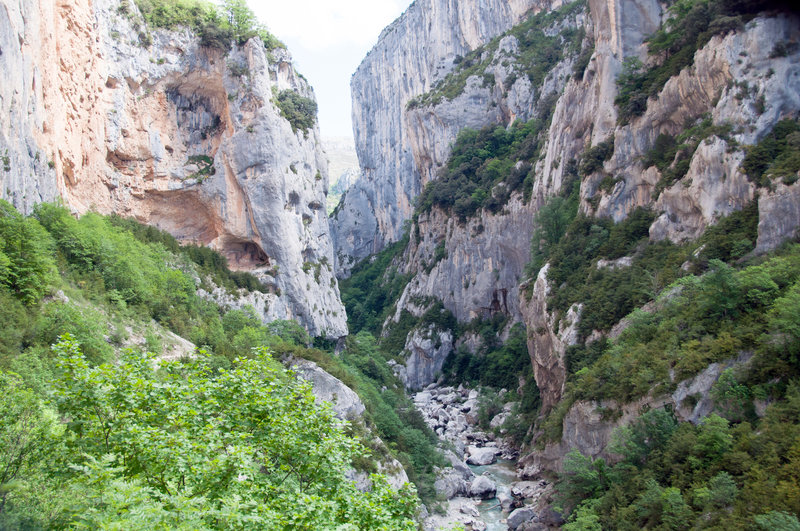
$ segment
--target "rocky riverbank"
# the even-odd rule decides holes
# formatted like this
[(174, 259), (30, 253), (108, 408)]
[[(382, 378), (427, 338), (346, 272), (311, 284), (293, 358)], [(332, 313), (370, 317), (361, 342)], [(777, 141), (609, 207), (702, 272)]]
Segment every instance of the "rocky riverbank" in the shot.
[[(478, 425), (479, 405), (479, 394), (477, 390), (460, 387), (442, 387), (432, 384), (424, 390), (415, 394), (413, 400), (426, 422), (444, 442), (445, 454), (451, 465), (440, 470), (434, 486), (439, 497), (446, 501), (442, 504), (443, 514), (435, 510), (425, 521), (425, 529), (431, 531), (450, 528), (459, 524), (469, 531), (521, 530), (537, 530), (557, 526), (560, 522), (559, 516), (545, 507), (552, 494), (552, 485), (545, 480), (521, 481), (516, 471), (518, 450), (507, 440), (480, 429)], [(511, 405), (507, 404), (503, 411), (492, 419), (490, 426), (499, 426), (510, 413)]]

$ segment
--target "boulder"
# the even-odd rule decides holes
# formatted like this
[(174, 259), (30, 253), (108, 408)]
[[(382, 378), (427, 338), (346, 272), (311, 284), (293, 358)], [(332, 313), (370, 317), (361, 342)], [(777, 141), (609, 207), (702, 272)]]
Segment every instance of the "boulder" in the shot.
[(468, 446), (467, 451), (469, 455), (466, 461), (470, 464), (479, 466), (488, 465), (496, 462), (496, 448), (485, 448), (474, 446)]
[(511, 487), (511, 493), (515, 498), (524, 499), (530, 499), (535, 497), (537, 493), (543, 491), (547, 484), (543, 479), (538, 481), (522, 481), (514, 483)]
[(459, 472), (453, 469), (446, 469), (441, 471), (439, 477), (434, 483), (434, 488), (437, 494), (447, 499), (451, 499), (457, 496), (467, 494), (470, 485), (461, 475)]
[(446, 451), (445, 456), (448, 460), (452, 466), (453, 470), (459, 473), (463, 479), (467, 480), (471, 480), (474, 476), (474, 474), (470, 468), (455, 454), (451, 451)]
[(515, 510), (508, 515), (507, 522), (508, 528), (511, 530), (516, 530), (525, 523), (532, 520), (537, 516), (534, 510), (528, 507), (524, 507)]
[(480, 513), (475, 505), (471, 503), (464, 503), (460, 508), (460, 512), (469, 516), (475, 517), (479, 517)]
[(481, 475), (483, 476), (477, 476), (472, 482), (469, 487), (469, 496), (482, 499), (489, 499), (494, 498), (497, 490), (495, 483), (489, 477)]
[(511, 510), (514, 506), (514, 500), (508, 492), (498, 492), (496, 495), (497, 498), (502, 510), (507, 512)]

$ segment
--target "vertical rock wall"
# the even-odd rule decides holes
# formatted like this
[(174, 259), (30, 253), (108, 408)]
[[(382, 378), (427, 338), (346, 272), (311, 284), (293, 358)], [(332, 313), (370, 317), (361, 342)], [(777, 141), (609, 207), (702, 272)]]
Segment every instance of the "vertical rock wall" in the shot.
[[(327, 165), (316, 128), (295, 131), (274, 102), (275, 91), (290, 90), (313, 99), (313, 90), (294, 70), (289, 53), (280, 49), (268, 52), (257, 38), (227, 53), (200, 46), (198, 38), (189, 31), (147, 30), (133, 4), (114, 0), (51, 2), (42, 1), (0, 5), (1, 60), (12, 81), (0, 87), (0, 104), (5, 112), (0, 120), (0, 153), (8, 152), (10, 170), (0, 172), (1, 196), (26, 211), (37, 202), (61, 197), (76, 212), (118, 213), (163, 228), (182, 240), (210, 246), (225, 254), (233, 268), (253, 271), (271, 286), (271, 293), (254, 301), (265, 320), (294, 317), (314, 334), (338, 337), (347, 334), (346, 318), (333, 271), (333, 254), (325, 207)], [(149, 32), (153, 44), (143, 46), (140, 31)]]
[(486, 0), (482, 1), (418, 0), (411, 5), (403, 15), (383, 31), (376, 46), (371, 50), (353, 76), (351, 83), (353, 98), (353, 125), (362, 176), (348, 191), (342, 203), (332, 219), (338, 274), (345, 275), (356, 261), (382, 248), (386, 243), (397, 240), (403, 232), (403, 223), (413, 212), (414, 200), (424, 184), (416, 160), (427, 155), (413, 148), (420, 140), (412, 139), (411, 130), (416, 127), (406, 114), (406, 104), (413, 97), (427, 91), (451, 70), (457, 56), (461, 56), (509, 28), (531, 9), (545, 9), (555, 2), (531, 0)]

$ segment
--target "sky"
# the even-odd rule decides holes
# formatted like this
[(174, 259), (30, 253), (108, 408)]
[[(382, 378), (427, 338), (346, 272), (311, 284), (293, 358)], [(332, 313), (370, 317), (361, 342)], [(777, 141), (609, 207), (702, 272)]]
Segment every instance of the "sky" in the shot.
[(296, 70), (307, 78), (313, 87), (318, 102), (320, 127), (323, 137), (340, 136), (352, 136), (350, 84), (350, 77), (367, 53), (377, 41), (380, 32), (403, 12), (412, 0), (248, 0), (248, 4), (270, 31), (286, 44), (293, 57)]

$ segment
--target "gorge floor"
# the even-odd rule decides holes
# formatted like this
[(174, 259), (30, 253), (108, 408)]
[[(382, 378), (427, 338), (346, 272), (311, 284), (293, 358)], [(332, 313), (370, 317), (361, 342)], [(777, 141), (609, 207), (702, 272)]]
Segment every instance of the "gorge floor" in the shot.
[[(454, 387), (431, 384), (422, 391), (415, 393), (413, 399), (425, 421), (440, 438), (452, 468), (441, 469), (434, 485), (438, 496), (445, 499), (439, 510), (435, 510), (425, 519), (424, 526), (426, 530), (450, 529), (461, 524), (466, 530), (483, 531), (496, 531), (510, 529), (544, 529), (548, 527), (540, 502), (548, 498), (553, 486), (545, 480), (522, 481), (516, 470), (518, 451), (508, 441), (478, 428), (479, 392), (462, 386)], [(508, 414), (505, 410), (498, 415)]]

